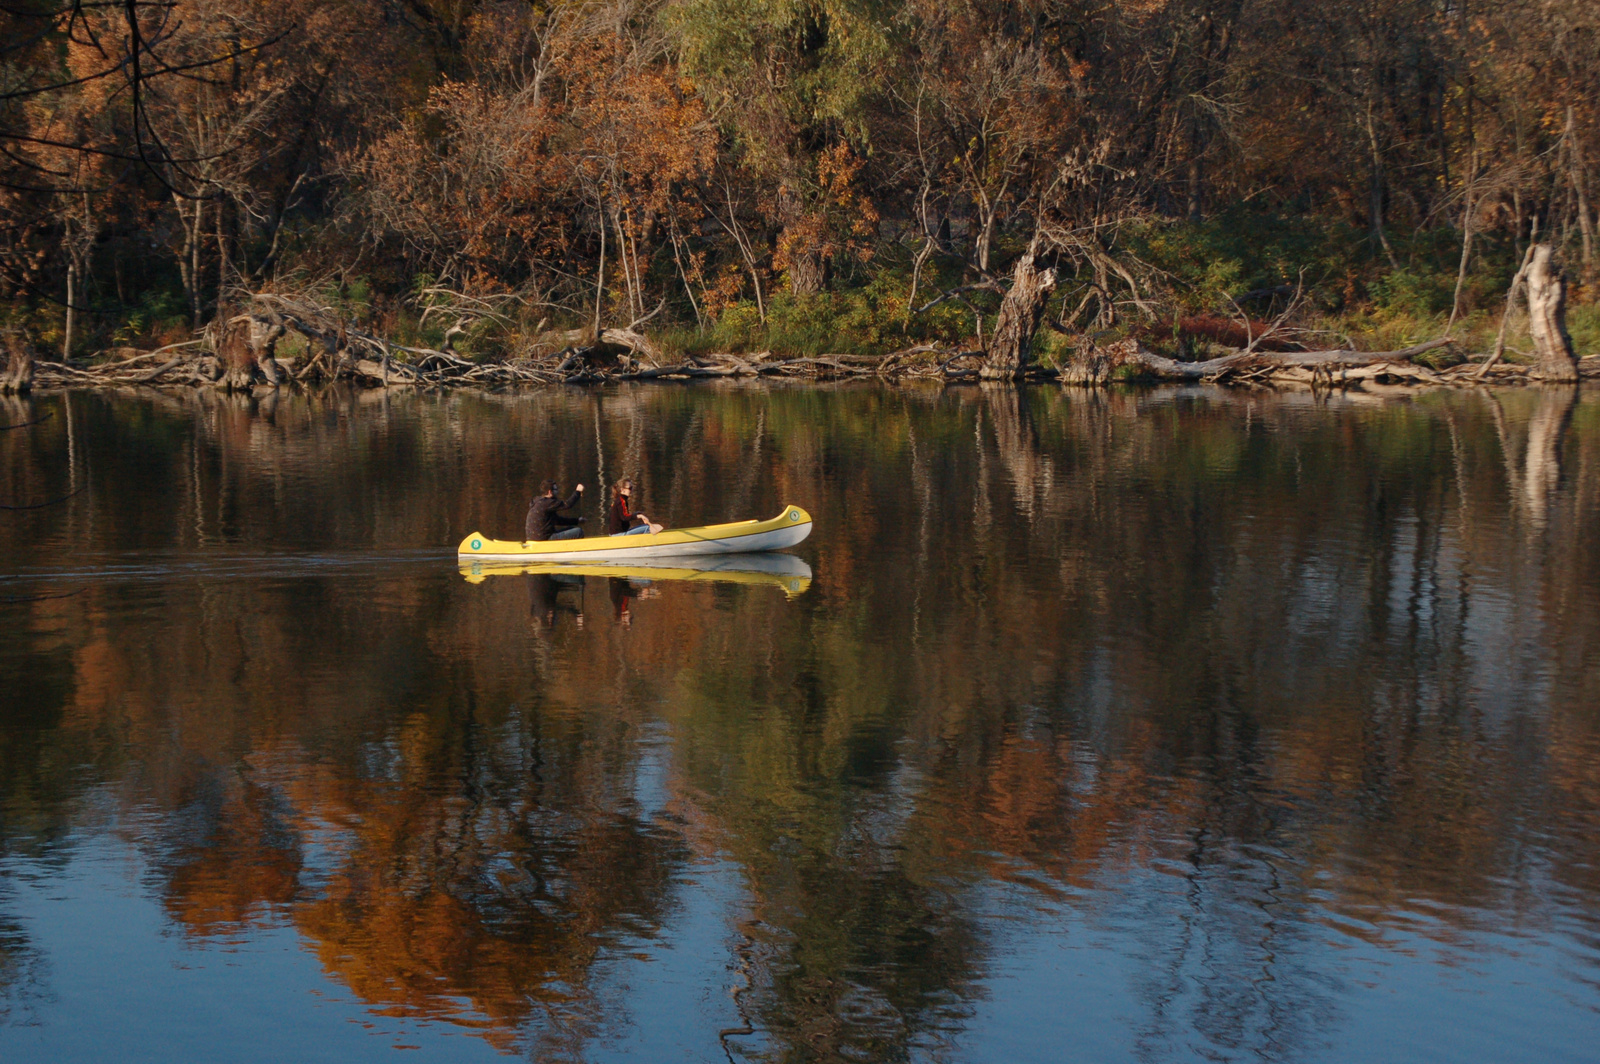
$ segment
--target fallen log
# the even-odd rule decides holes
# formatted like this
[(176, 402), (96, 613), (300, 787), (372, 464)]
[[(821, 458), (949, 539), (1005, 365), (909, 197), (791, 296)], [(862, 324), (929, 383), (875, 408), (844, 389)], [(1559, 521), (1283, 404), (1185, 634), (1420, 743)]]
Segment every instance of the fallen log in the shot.
[(849, 372), (849, 368), (835, 358), (824, 356), (823, 357), (797, 358), (764, 364), (762, 368), (763, 372), (786, 372), (792, 369), (799, 370), (809, 366), (824, 366), (840, 372)]
[[(672, 378), (706, 378), (729, 377), (745, 375), (737, 368), (722, 369), (700, 366), (687, 362), (678, 365), (662, 367), (653, 367), (645, 369), (615, 374), (606, 379), (621, 381), (652, 380)], [(577, 383), (576, 378), (569, 378), (568, 383)]]
[(390, 360), (380, 361), (358, 359), (355, 364), (355, 370), (358, 375), (385, 385), (415, 383), (422, 377), (413, 368), (402, 363), (397, 363)]
[(47, 361), (40, 359), (32, 363), (37, 375), (41, 377), (57, 376), (90, 381), (98, 379), (96, 374), (88, 370), (62, 362)]
[(1401, 362), (1382, 362), (1363, 366), (1341, 367), (1334, 373), (1323, 378), (1333, 383), (1394, 378), (1408, 379), (1423, 383), (1438, 383), (1443, 379), (1440, 375), (1425, 367)]
[(730, 353), (722, 353), (711, 357), (731, 363), (735, 370), (737, 376), (757, 376), (759, 371), (756, 366)]
[(610, 328), (600, 331), (599, 340), (604, 343), (626, 348), (654, 363), (659, 363), (663, 356), (657, 347), (642, 334), (630, 328)]
[(188, 355), (179, 355), (158, 367), (135, 376), (132, 381), (136, 383), (149, 383), (191, 360)]
[(918, 375), (916, 366), (900, 367), (901, 362), (919, 355), (942, 351), (936, 344), (919, 344), (893, 352), (883, 358), (877, 365), (876, 376), (886, 379), (892, 377), (891, 370), (897, 370), (900, 375)]
[[(1425, 379), (1412, 370), (1419, 370), (1436, 379), (1434, 372), (1410, 365), (1415, 357), (1454, 342), (1446, 337), (1397, 351), (1375, 352), (1336, 350), (1301, 352), (1279, 352), (1241, 351), (1199, 362), (1182, 362), (1148, 351), (1136, 340), (1124, 340), (1101, 348), (1090, 344), (1061, 376), (1068, 383), (1097, 384), (1110, 380), (1113, 373), (1121, 367), (1133, 367), (1135, 375), (1148, 378), (1179, 381), (1209, 381), (1245, 371), (1309, 371), (1329, 376), (1338, 371), (1345, 374), (1363, 367), (1388, 367), (1389, 375)], [(1383, 371), (1362, 375), (1367, 379), (1383, 376)], [(1290, 378), (1299, 378), (1299, 373), (1289, 373)]]

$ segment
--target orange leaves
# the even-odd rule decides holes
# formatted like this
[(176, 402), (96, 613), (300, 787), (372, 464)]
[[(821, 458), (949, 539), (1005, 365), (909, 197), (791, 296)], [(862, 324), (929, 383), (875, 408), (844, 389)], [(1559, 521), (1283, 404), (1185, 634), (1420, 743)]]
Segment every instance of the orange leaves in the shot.
[(658, 210), (664, 208), (674, 182), (693, 179), (705, 171), (715, 148), (711, 128), (698, 97), (684, 91), (684, 83), (672, 68), (642, 63), (626, 53), (623, 39), (611, 35), (586, 42), (585, 48), (570, 59), (568, 89), (572, 113), (570, 151), (603, 186), (602, 193), (620, 198), (626, 205)]
[[(865, 162), (855, 154), (847, 143), (838, 143), (817, 154), (814, 171), (815, 181), (806, 199), (808, 205), (788, 222), (778, 240), (773, 260), (774, 269), (781, 272), (793, 270), (799, 263), (809, 259), (827, 260), (843, 253), (863, 263), (871, 259), (874, 250), (869, 240), (875, 235), (880, 213), (857, 181)], [(780, 201), (794, 191), (785, 187), (780, 193)]]
[[(560, 13), (509, 15), (497, 11), (494, 19), (474, 25), (474, 47), (482, 47), (481, 66), (472, 80), (445, 81), (433, 89), (421, 114), (369, 147), (354, 165), (368, 185), (368, 201), (387, 225), (426, 257), (458, 261), (479, 280), (516, 284), (558, 260), (589, 257), (587, 242), (598, 240), (597, 226), (616, 226), (634, 254), (648, 254), (636, 245), (656, 236), (655, 217), (671, 204), (677, 184), (697, 178), (712, 158), (716, 146), (703, 108), (670, 66), (636, 56), (627, 40), (609, 31), (591, 33), (574, 28)], [(538, 42), (532, 59), (502, 44), (512, 38)]]
[(840, 143), (818, 155), (816, 167), (817, 180), (825, 200), (856, 217), (851, 230), (855, 235), (867, 235), (878, 219), (878, 214), (870, 201), (860, 194), (855, 181), (865, 162), (854, 154), (848, 144)]
[(743, 298), (744, 288), (744, 272), (739, 262), (730, 260), (723, 263), (722, 268), (711, 285), (704, 290), (704, 301), (708, 312), (714, 317)]

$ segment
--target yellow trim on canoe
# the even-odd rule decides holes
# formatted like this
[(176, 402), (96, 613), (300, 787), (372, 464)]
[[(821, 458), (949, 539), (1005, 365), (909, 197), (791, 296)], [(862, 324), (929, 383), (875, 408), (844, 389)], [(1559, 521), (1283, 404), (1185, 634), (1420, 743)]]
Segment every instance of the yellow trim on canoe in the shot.
[(463, 539), (458, 548), (458, 557), (507, 555), (535, 559), (542, 555), (560, 554), (565, 555), (594, 553), (598, 558), (609, 552), (663, 546), (690, 545), (714, 541), (730, 552), (738, 551), (737, 539), (812, 523), (812, 517), (799, 506), (788, 506), (776, 517), (766, 520), (753, 519), (716, 525), (666, 530), (660, 533), (623, 536), (600, 535), (574, 539), (535, 541), (505, 541), (490, 539), (475, 531)]

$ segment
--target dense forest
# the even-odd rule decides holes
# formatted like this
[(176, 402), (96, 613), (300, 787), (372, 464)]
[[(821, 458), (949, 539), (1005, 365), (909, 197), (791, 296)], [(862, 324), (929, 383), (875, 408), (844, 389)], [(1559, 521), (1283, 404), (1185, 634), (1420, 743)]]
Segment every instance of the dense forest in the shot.
[(1041, 277), (1036, 353), (1048, 360), (1082, 336), (1137, 333), (1186, 359), (1257, 319), (1283, 320), (1332, 346), (1395, 347), (1453, 333), (1483, 352), (1529, 245), (1544, 241), (1568, 277), (1571, 327), (1580, 354), (1600, 348), (1596, 235), (1600, 190), (1600, 5), (1584, 0), (820, 0), (72, 0), (4, 0), (0, 7), (0, 302), (9, 337), (51, 358), (178, 342), (262, 293), (314, 303), (360, 329), (484, 362), (526, 357), (609, 329), (651, 338), (652, 351), (892, 352), (917, 344), (971, 345), (1017, 325), (998, 312), (1019, 278)]

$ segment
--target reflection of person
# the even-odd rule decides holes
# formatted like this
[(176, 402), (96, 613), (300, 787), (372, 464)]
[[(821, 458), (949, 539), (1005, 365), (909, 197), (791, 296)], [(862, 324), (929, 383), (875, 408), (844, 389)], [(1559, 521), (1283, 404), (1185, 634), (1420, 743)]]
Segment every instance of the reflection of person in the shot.
[(623, 478), (615, 484), (613, 501), (608, 518), (608, 533), (613, 536), (618, 535), (646, 534), (661, 531), (663, 526), (651, 523), (647, 516), (633, 512), (632, 487), (631, 479)]
[(638, 593), (628, 579), (613, 577), (608, 579), (608, 593), (613, 606), (615, 619), (626, 627), (631, 626), (632, 616), (629, 608), (632, 598)]
[(634, 598), (645, 599), (657, 597), (658, 591), (647, 581), (612, 576), (608, 581), (608, 593), (613, 606), (615, 619), (625, 627), (631, 627), (633, 615), (630, 608)]
[(557, 498), (559, 486), (555, 481), (547, 479), (541, 483), (541, 495), (531, 503), (525, 523), (525, 541), (541, 541), (574, 538), (581, 536), (581, 525), (585, 519), (563, 516), (559, 511), (576, 506), (585, 488), (581, 483), (577, 485), (574, 494), (564, 501)]
[[(554, 629), (560, 614), (567, 613), (574, 617), (576, 626), (581, 628), (585, 625), (581, 602), (581, 595), (583, 587), (583, 577), (564, 579), (549, 573), (529, 574), (530, 614), (537, 623), (542, 623), (545, 627)], [(576, 606), (561, 602), (559, 596), (562, 588), (574, 586), (574, 579), (579, 591), (580, 604)]]

